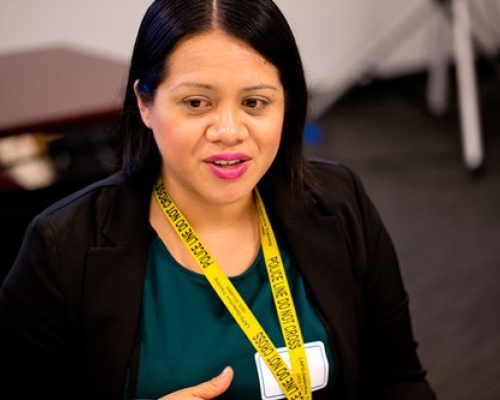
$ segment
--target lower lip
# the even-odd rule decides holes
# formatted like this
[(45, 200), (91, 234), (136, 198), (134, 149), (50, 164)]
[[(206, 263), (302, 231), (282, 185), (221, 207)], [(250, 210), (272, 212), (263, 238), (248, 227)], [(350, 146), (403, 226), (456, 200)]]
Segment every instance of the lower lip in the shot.
[(221, 179), (230, 180), (239, 178), (247, 171), (248, 167), (248, 163), (244, 162), (233, 166), (229, 166), (223, 167), (217, 166), (213, 163), (209, 164), (213, 172), (217, 177)]

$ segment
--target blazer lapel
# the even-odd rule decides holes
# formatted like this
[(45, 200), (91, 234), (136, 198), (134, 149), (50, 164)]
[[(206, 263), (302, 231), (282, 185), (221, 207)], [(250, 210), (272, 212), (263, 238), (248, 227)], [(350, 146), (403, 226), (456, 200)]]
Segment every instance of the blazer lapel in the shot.
[(148, 218), (149, 210), (149, 196), (144, 196), (118, 185), (115, 199), (102, 233), (101, 243), (89, 250), (87, 264), (83, 297), (84, 342), (86, 365), (90, 369), (85, 372), (90, 385), (96, 388), (109, 388), (109, 393), (100, 394), (107, 398), (118, 398), (125, 384), (124, 379), (136, 338), (141, 304), (143, 284), (147, 260), (148, 245), (151, 234)]
[(336, 216), (331, 216), (315, 220), (308, 219), (286, 222), (284, 226), (291, 250), (298, 265), (311, 288), (315, 296), (324, 307), (327, 315), (335, 315), (333, 322), (337, 326), (337, 321), (344, 327), (354, 328), (352, 311), (354, 307), (353, 273), (347, 245)]
[(327, 324), (327, 328), (333, 335), (332, 349), (336, 364), (336, 371), (342, 371), (342, 377), (351, 376), (355, 383), (359, 378), (359, 372), (356, 367), (359, 353), (359, 336), (357, 324), (359, 316), (355, 315), (356, 305), (356, 296), (354, 284), (354, 271), (345, 232), (337, 216), (333, 215), (326, 216), (311, 215), (294, 219), (282, 220), (283, 228), (295, 260), (301, 271), (319, 309)]

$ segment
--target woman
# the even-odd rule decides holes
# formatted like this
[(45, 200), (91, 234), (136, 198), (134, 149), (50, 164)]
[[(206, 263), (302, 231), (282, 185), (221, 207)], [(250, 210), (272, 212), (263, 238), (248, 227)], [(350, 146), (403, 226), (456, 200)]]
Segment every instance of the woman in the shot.
[(51, 398), (160, 399), (334, 399), (434, 399), (417, 356), (407, 300), (392, 242), (356, 175), (342, 164), (304, 160), (301, 137), (307, 111), (307, 90), (297, 45), (285, 19), (272, 0), (245, 2), (238, 0), (155, 0), (145, 14), (135, 44), (124, 101), (121, 131), (120, 169), (116, 174), (60, 201), (37, 216), (28, 229), (23, 245), (0, 294), (2, 370), (7, 372), (0, 391), (22, 397), (47, 395)]

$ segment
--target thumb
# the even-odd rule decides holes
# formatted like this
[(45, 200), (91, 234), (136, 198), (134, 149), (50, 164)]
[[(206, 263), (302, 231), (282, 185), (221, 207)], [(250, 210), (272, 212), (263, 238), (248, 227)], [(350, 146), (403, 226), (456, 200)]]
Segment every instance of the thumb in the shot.
[(217, 376), (213, 378), (209, 381), (204, 382), (196, 386), (192, 387), (189, 394), (195, 398), (206, 399), (212, 399), (220, 395), (226, 391), (230, 385), (232, 381), (234, 373), (233, 369), (228, 366)]

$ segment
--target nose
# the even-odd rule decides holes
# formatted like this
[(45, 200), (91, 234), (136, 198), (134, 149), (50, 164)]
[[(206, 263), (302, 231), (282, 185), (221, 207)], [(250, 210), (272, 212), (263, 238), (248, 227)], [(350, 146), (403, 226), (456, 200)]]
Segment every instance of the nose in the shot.
[(206, 132), (206, 136), (209, 141), (219, 141), (228, 144), (232, 144), (237, 143), (245, 139), (248, 135), (248, 131), (244, 123), (239, 109), (235, 109), (231, 107), (222, 107), (215, 112), (213, 121), (210, 124)]

